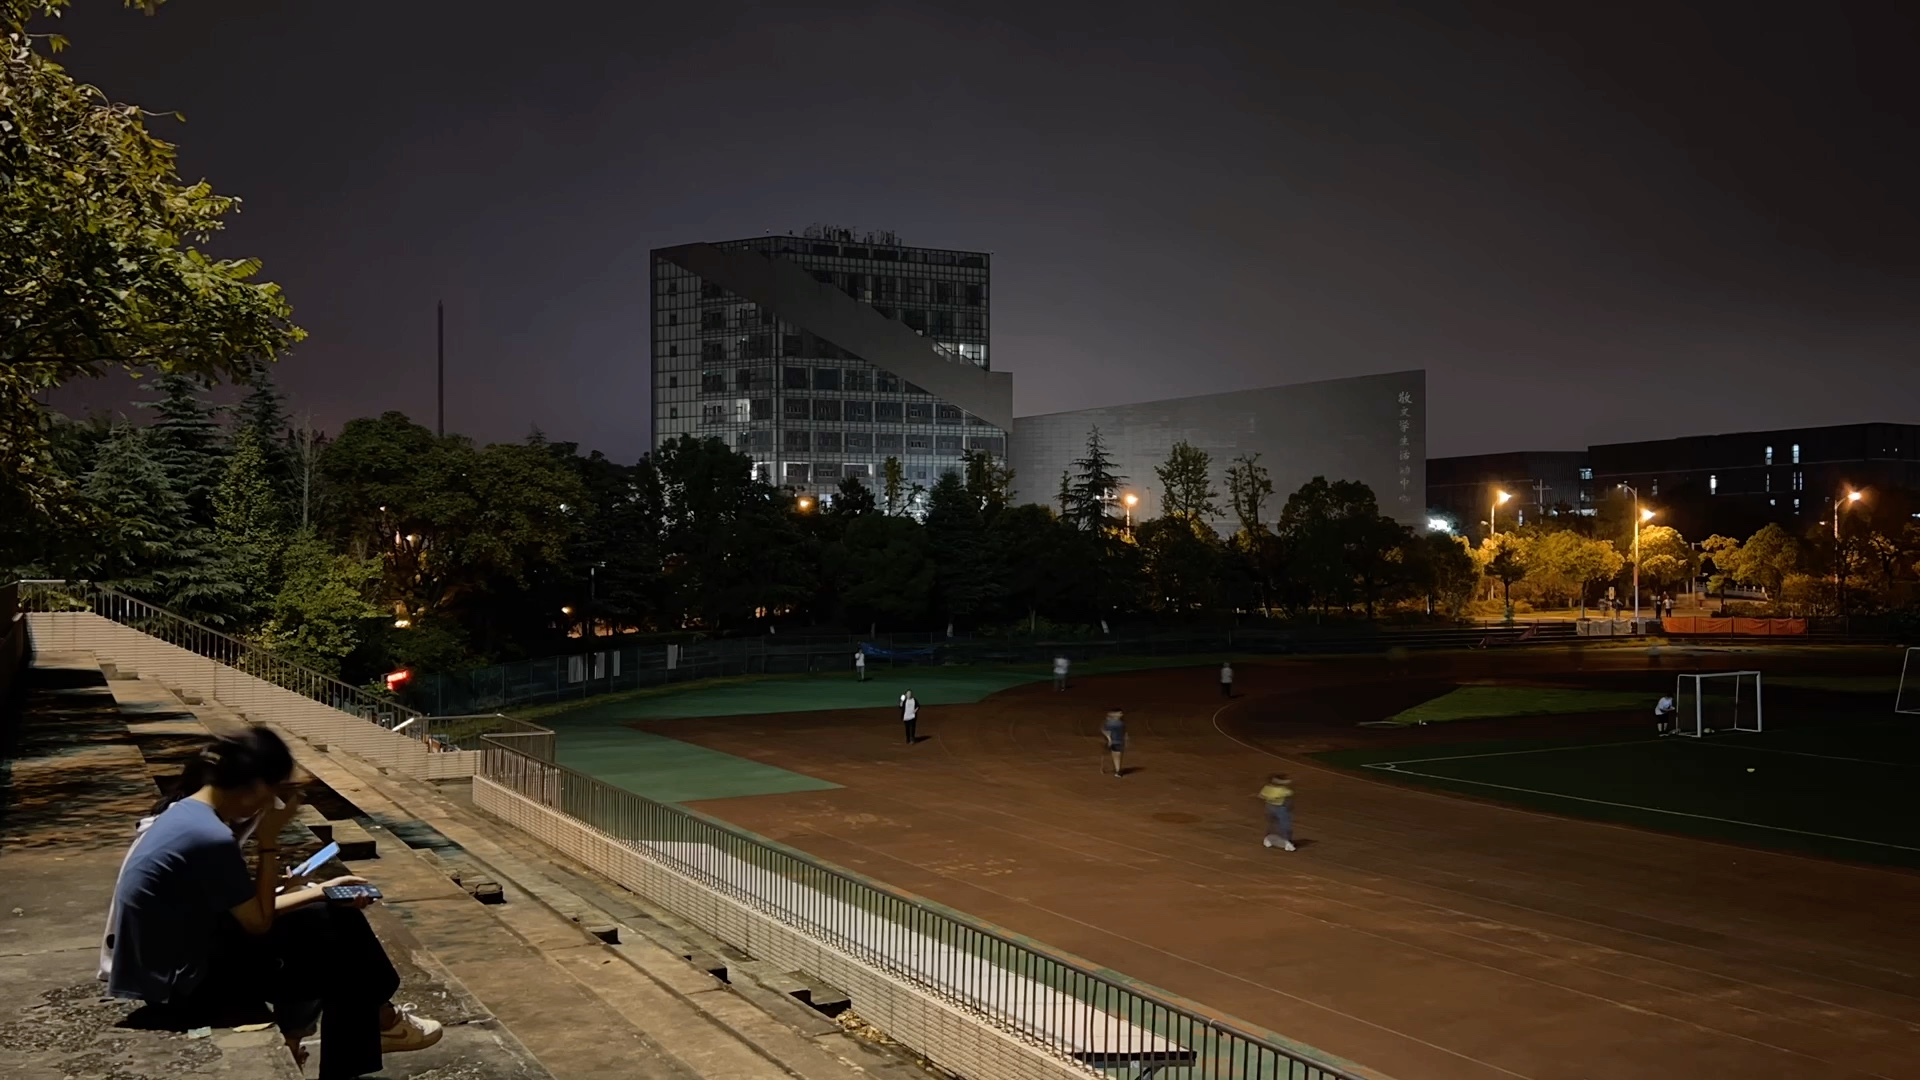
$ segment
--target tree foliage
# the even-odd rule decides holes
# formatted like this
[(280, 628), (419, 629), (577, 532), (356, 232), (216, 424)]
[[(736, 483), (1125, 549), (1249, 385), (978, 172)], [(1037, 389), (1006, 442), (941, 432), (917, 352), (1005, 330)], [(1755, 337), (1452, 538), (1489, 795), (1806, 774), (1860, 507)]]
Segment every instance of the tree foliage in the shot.
[(1154, 469), (1161, 488), (1161, 514), (1190, 526), (1201, 525), (1219, 516), (1218, 493), (1212, 484), (1210, 455), (1182, 440), (1173, 445), (1165, 462)]
[(1073, 472), (1070, 483), (1063, 475), (1063, 515), (1079, 529), (1092, 533), (1109, 533), (1116, 529), (1119, 518), (1114, 502), (1127, 478), (1114, 472), (1115, 464), (1097, 426), (1090, 429), (1086, 442), (1084, 456), (1072, 462)]

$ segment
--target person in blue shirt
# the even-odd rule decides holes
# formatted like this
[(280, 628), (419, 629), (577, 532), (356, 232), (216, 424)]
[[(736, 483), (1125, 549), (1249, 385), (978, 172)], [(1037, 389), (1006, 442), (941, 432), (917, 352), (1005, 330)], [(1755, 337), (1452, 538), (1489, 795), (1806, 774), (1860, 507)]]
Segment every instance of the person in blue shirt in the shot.
[[(328, 904), (322, 891), (329, 886), (365, 883), (350, 875), (315, 885), (284, 881), (278, 870), (278, 840), (302, 801), (292, 753), (270, 729), (254, 727), (237, 736), (219, 739), (190, 763), (173, 795), (164, 800), (128, 852), (116, 883), (103, 952), (103, 972), (110, 994), (159, 1006), (183, 1026), (202, 1026), (264, 1001), (273, 1007), (275, 1019), (298, 1063), (306, 1060), (302, 1042), (320, 1024), (320, 1080), (346, 1080), (380, 1071), (384, 1053), (422, 1049), (440, 1040), (441, 1025), (391, 1003), (399, 977), (360, 909), (370, 900)], [(258, 862), (249, 872), (240, 840), (250, 830), (257, 841)]]
[(1108, 710), (1102, 726), (1102, 732), (1107, 749), (1111, 756), (1114, 776), (1118, 777), (1123, 775), (1122, 758), (1125, 746), (1126, 729), (1123, 711), (1117, 708)]

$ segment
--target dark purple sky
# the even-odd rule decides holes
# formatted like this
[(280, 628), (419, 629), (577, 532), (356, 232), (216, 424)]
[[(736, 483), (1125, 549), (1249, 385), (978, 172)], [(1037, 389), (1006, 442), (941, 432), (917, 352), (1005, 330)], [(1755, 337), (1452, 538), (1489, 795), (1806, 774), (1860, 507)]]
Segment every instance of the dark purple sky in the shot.
[(155, 127), (182, 145), (184, 170), (246, 200), (219, 251), (261, 256), (313, 336), (281, 368), (283, 384), (324, 425), (394, 407), (433, 422), (433, 302), (449, 307), (449, 426), (487, 440), (519, 438), (532, 426), (628, 460), (647, 446), (647, 250), (656, 246), (801, 228), (814, 221), (897, 230), (907, 242), (994, 252), (994, 367), (1014, 372), (1019, 414), (1416, 367), (1429, 369), (1429, 451), (1435, 455), (1854, 420), (1920, 421), (1920, 110), (1915, 109), (1915, 16), (1872, 7), (1612, 4), (1440, 5), (1128, 2), (504, 4), (488, 0), (174, 0), (151, 20), (104, 0), (76, 0), (69, 65), (119, 98), (188, 115)]

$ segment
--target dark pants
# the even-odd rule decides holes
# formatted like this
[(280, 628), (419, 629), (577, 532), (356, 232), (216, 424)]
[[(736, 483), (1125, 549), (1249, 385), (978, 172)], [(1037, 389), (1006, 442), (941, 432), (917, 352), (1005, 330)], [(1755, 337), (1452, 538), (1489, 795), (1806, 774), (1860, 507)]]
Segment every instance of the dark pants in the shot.
[(272, 1006), (282, 1034), (296, 1034), (321, 1019), (319, 1080), (347, 1080), (381, 1071), (380, 1010), (398, 990), (400, 979), (361, 910), (320, 904), (277, 915), (267, 935), (248, 936), (233, 923), (216, 943), (208, 974), (181, 1008), (183, 1012), (209, 1018), (264, 1000)]
[(1224, 698), (1232, 698), (1232, 683), (1224, 681), (1220, 683), (1221, 696)]
[(917, 740), (917, 719), (907, 719), (904, 723), (906, 744), (914, 744)]

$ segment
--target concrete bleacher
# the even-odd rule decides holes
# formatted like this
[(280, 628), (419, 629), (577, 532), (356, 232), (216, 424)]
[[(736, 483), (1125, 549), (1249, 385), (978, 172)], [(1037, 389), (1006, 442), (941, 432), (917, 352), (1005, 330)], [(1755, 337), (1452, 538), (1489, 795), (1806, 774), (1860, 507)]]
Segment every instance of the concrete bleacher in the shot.
[[(895, 973), (929, 986), (938, 986), (949, 999), (1010, 1025), (1019, 1033), (1095, 1067), (1162, 1067), (1192, 1064), (1194, 1052), (1119, 1015), (1097, 1009), (1043, 981), (1011, 969), (978, 952), (969, 951), (887, 919), (884, 914), (861, 907), (707, 845), (674, 841), (645, 841), (634, 844), (667, 864), (694, 872), (731, 895), (805, 920), (816, 933)], [(986, 947), (989, 940), (981, 938), (971, 943)]]
[[(297, 758), (315, 777), (310, 812), (281, 838), (290, 860), (320, 846), (318, 831), (360, 832), (370, 848), (340, 867), (380, 883), (386, 899), (367, 912), (404, 978), (400, 998), (448, 1025), (445, 1039), (429, 1051), (389, 1057), (383, 1076), (481, 1080), (612, 1075), (648, 1079), (834, 1080), (920, 1075), (895, 1052), (855, 1045), (832, 1025), (802, 1034), (695, 965), (656, 950), (637, 963), (634, 943), (616, 950), (558, 911), (537, 902), (505, 872), (485, 869), (504, 882), (506, 905), (481, 906), (434, 857), (399, 838), (425, 814), (458, 814), (427, 786), (354, 758), (293, 742)], [(110, 663), (111, 682), (91, 656), (39, 657), (32, 672), (26, 711), (9, 739), (0, 825), (0, 1076), (11, 1078), (210, 1076), (285, 1078), (299, 1075), (274, 1030), (232, 1029), (193, 1033), (140, 1030), (135, 1006), (103, 999), (93, 975), (107, 899), (136, 822), (204, 736), (248, 721), (216, 701), (195, 701)], [(481, 819), (469, 809), (467, 822), (439, 822), (480, 846)], [(534, 876), (524, 855), (514, 872)]]

